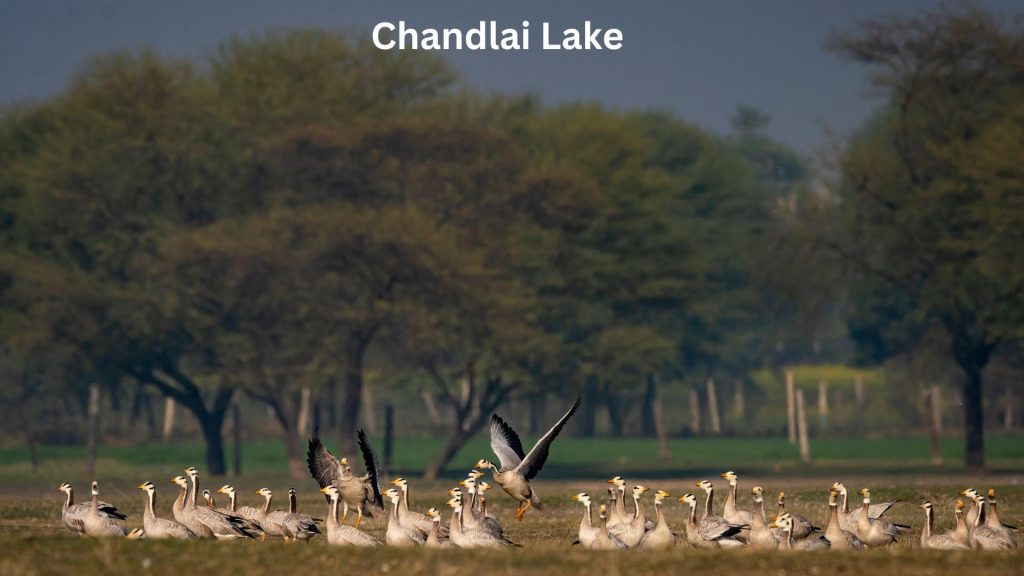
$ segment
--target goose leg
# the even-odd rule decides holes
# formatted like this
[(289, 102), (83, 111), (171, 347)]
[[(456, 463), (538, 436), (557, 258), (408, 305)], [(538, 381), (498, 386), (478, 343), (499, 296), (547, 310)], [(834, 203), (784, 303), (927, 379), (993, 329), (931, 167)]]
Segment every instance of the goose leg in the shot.
[(357, 510), (358, 510), (358, 515), (355, 524), (355, 528), (358, 529), (361, 522), (361, 520), (363, 516), (363, 510), (362, 506), (359, 506)]
[(342, 516), (340, 522), (343, 525), (345, 522), (349, 508), (347, 504), (348, 503), (343, 503), (343, 509)]
[(527, 509), (531, 507), (532, 503), (528, 500), (522, 503), (521, 503), (519, 507), (517, 508), (516, 517), (519, 522), (522, 522), (525, 513)]

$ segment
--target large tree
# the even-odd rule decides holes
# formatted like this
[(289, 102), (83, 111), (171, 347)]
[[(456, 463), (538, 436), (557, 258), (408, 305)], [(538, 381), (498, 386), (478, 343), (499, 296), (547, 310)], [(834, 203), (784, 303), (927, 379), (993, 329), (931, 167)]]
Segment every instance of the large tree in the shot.
[(963, 373), (961, 387), (968, 469), (977, 472), (984, 470), (983, 374), (994, 349), (1007, 339), (1020, 337), (1024, 244), (1021, 240), (1021, 152), (1018, 138), (1021, 131), (1020, 103), (1024, 97), (1024, 29), (974, 8), (942, 9), (922, 16), (872, 20), (831, 40), (831, 49), (870, 68), (874, 85), (886, 98), (884, 107), (852, 140), (841, 159), (836, 233), (824, 239), (826, 245), (852, 265), (860, 279), (855, 296), (854, 336), (864, 343), (871, 343), (877, 360), (914, 346), (931, 326), (939, 326), (948, 334), (951, 355)]

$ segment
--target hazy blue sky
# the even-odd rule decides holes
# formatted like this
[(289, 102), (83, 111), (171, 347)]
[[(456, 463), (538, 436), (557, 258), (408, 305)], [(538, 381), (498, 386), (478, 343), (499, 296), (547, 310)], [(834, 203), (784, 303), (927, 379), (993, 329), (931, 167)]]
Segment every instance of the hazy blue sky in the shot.
[[(101, 52), (151, 45), (166, 55), (201, 56), (233, 33), (244, 35), (274, 27), (321, 26), (368, 34), (377, 21), (405, 19), (413, 27), (469, 27), (481, 20), (497, 20), (500, 25), (518, 27), (523, 19), (530, 20), (534, 44), (539, 45), (541, 21), (560, 27), (579, 25), (587, 18), (599, 27), (616, 27), (624, 31), (624, 48), (616, 52), (562, 53), (533, 49), (527, 52), (447, 52), (471, 86), (508, 92), (538, 92), (548, 104), (588, 98), (624, 108), (660, 108), (708, 128), (723, 132), (738, 101), (758, 106), (774, 118), (769, 133), (808, 152), (826, 142), (825, 125), (841, 136), (859, 124), (874, 106), (862, 68), (845, 63), (821, 48), (828, 33), (868, 17), (920, 11), (939, 4), (923, 0), (773, 0), (637, 1), (593, 0), (585, 2), (537, 1), (491, 2), (483, 0), (423, 1), (317, 0), (190, 0), (157, 2), (149, 0), (0, 0), (0, 102), (46, 97), (59, 91), (79, 62)], [(1023, 12), (1021, 0), (985, 0), (979, 4), (1000, 13)]]

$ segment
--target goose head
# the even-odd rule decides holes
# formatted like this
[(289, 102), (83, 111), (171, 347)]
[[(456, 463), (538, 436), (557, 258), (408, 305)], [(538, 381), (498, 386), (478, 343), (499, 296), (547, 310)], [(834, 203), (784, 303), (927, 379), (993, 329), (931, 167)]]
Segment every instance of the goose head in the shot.
[(679, 502), (686, 503), (690, 505), (691, 507), (695, 507), (697, 503), (696, 498), (692, 493), (687, 493), (678, 499)]
[(401, 495), (398, 490), (392, 488), (387, 490), (384, 494), (391, 500), (392, 504), (396, 504), (399, 502)]
[(175, 484), (181, 488), (187, 488), (187, 479), (183, 476), (179, 475), (170, 479), (171, 483)]
[(155, 492), (155, 487), (152, 482), (146, 481), (136, 487), (139, 489), (148, 492), (146, 493), (151, 493)]
[(706, 494), (710, 494), (713, 490), (713, 485), (708, 480), (702, 480), (695, 483), (695, 485), (705, 491)]
[(650, 488), (641, 485), (637, 485), (632, 488), (632, 493), (634, 500), (638, 500), (642, 495), (650, 490)]
[(721, 474), (720, 476), (728, 481), (731, 486), (736, 486), (738, 477), (734, 471), (728, 471)]
[(608, 483), (612, 484), (622, 492), (624, 492), (626, 484), (625, 480), (620, 476), (616, 476), (607, 481)]
[(859, 493), (863, 498), (863, 500), (866, 504), (870, 502), (870, 489), (865, 487), (860, 490)]
[(198, 471), (195, 467), (189, 467), (184, 470), (184, 472), (187, 476), (194, 481), (199, 476)]
[(475, 464), (474, 468), (479, 469), (494, 468), (493, 464), (489, 461), (485, 459), (481, 459)]
[(204, 489), (202, 492), (202, 496), (208, 507), (212, 508), (213, 504), (212, 495), (208, 489)]
[(435, 507), (431, 507), (425, 513), (432, 521), (436, 522), (440, 522), (440, 513)]
[(457, 511), (461, 508), (461, 497), (456, 496), (449, 499), (446, 503), (447, 505)]
[(91, 493), (94, 497), (99, 495), (98, 482), (94, 481), (91, 484)]
[(403, 477), (399, 477), (389, 482), (390, 485), (396, 486), (403, 490), (407, 489), (408, 483)]
[(591, 502), (590, 496), (586, 493), (580, 493), (570, 496), (570, 500), (578, 502), (585, 506), (589, 506)]
[(932, 503), (928, 500), (924, 500), (918, 507), (928, 512), (932, 511), (933, 507)]
[(62, 492), (66, 494), (70, 494), (72, 491), (72, 486), (68, 483), (65, 482), (60, 485), (57, 489), (57, 490)]
[(831, 488), (836, 491), (839, 495), (843, 496), (847, 495), (847, 489), (843, 483), (839, 482), (834, 482)]
[(262, 496), (269, 501), (272, 497), (272, 491), (268, 488), (261, 488), (255, 493)]
[(664, 499), (669, 497), (672, 495), (666, 491), (662, 490), (657, 490), (655, 493), (655, 504), (661, 504)]
[(217, 493), (225, 494), (226, 495), (231, 496), (235, 494), (235, 489), (232, 485), (226, 484), (217, 489)]
[(752, 495), (755, 502), (759, 502), (763, 501), (763, 495), (764, 489), (760, 486), (754, 486), (751, 490)]

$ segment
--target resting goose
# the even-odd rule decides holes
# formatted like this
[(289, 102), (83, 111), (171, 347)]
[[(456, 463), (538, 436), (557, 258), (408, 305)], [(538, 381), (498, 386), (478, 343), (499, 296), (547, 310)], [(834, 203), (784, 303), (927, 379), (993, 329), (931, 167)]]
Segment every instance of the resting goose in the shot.
[[(722, 517), (734, 524), (751, 526), (752, 516), (750, 511), (737, 509), (737, 500), (738, 477), (734, 471), (728, 471), (720, 475), (722, 478), (726, 479), (729, 485), (729, 489), (723, 509)], [(749, 534), (749, 529), (745, 529), (739, 534), (739, 539), (744, 540), (748, 538)]]
[(1017, 543), (1015, 535), (1015, 528), (1011, 526), (1003, 524), (1000, 519), (998, 514), (996, 494), (995, 489), (988, 489), (988, 508), (986, 513), (985, 524), (995, 530), (1002, 532), (1010, 542), (1013, 547), (1017, 547)]
[(425, 547), (436, 548), (451, 548), (455, 547), (448, 537), (441, 537), (441, 519), (439, 511), (435, 508), (431, 508), (427, 510), (426, 514), (431, 520), (431, 530), (428, 534), (425, 543)]
[(830, 542), (832, 550), (860, 550), (864, 549), (864, 545), (854, 533), (841, 528), (840, 517), (838, 509), (838, 491), (834, 490), (830, 490), (829, 501), (829, 518), (824, 533), (824, 537)]
[(673, 547), (676, 542), (676, 536), (669, 527), (666, 521), (663, 509), (663, 500), (671, 495), (663, 490), (658, 490), (655, 494), (654, 505), (657, 521), (655, 527), (651, 530), (645, 532), (640, 542), (639, 547), (647, 549), (667, 549)]
[(404, 547), (408, 547), (417, 546), (425, 544), (426, 538), (426, 534), (420, 530), (403, 525), (399, 518), (399, 509), (401, 496), (397, 489), (388, 489), (385, 493), (391, 504), (385, 536), (385, 541), (389, 546)]
[[(67, 495), (62, 509), (62, 521), (67, 528), (75, 533), (84, 535), (84, 528), (82, 524), (82, 519), (89, 511), (92, 506), (92, 501), (75, 504), (73, 489), (69, 483), (62, 483), (57, 489)], [(125, 520), (127, 516), (119, 512), (115, 506), (102, 501), (97, 501), (97, 513), (101, 516), (116, 520)]]
[(586, 493), (580, 493), (570, 497), (571, 500), (578, 502), (583, 506), (583, 515), (579, 526), (578, 537), (578, 542), (585, 548), (592, 548), (602, 531), (602, 527), (593, 525), (592, 519), (591, 500), (590, 496)]
[(340, 523), (338, 519), (340, 494), (339, 490), (332, 484), (319, 490), (327, 496), (329, 503), (328, 515), (325, 521), (325, 527), (327, 540), (330, 545), (343, 546), (374, 547), (380, 544), (375, 538), (357, 528)]
[(933, 532), (934, 528), (934, 515), (932, 503), (926, 500), (919, 507), (924, 510), (925, 516), (925, 523), (922, 529), (920, 542), (922, 549), (951, 550), (970, 550), (970, 547), (961, 542), (951, 533), (936, 534)]
[(528, 454), (524, 453), (521, 441), (514, 429), (496, 414), (492, 414), (490, 430), (491, 438), (491, 447), (501, 464), (500, 468), (485, 459), (478, 460), (476, 467), (491, 470), (494, 481), (508, 494), (520, 503), (516, 513), (517, 520), (521, 522), (527, 509), (531, 507), (541, 508), (541, 502), (531, 487), (530, 482), (540, 471), (547, 460), (551, 444), (582, 402), (581, 394), (569, 409), (537, 442)]
[(1002, 531), (987, 525), (986, 520), (985, 497), (974, 491), (973, 497), (978, 513), (973, 524), (970, 528), (970, 545), (973, 550), (1008, 550), (1014, 547), (1012, 540)]
[(155, 515), (155, 487), (151, 481), (140, 484), (137, 488), (146, 492), (147, 496), (143, 518), (143, 525), (146, 537), (153, 539), (192, 539), (198, 536), (185, 526), (173, 520), (160, 518)]
[(752, 492), (754, 507), (751, 516), (751, 528), (748, 535), (748, 544), (752, 549), (769, 550), (775, 550), (778, 546), (778, 540), (766, 521), (764, 515), (763, 488), (759, 486), (754, 486)]
[(870, 492), (869, 488), (863, 488), (859, 492), (863, 498), (862, 512), (857, 518), (857, 537), (866, 545), (872, 548), (888, 546), (895, 542), (901, 530), (909, 530), (909, 526), (894, 523), (878, 518), (871, 518), (869, 514), (870, 500)]
[(98, 498), (99, 494), (98, 483), (94, 481), (91, 485), (91, 489), (92, 499), (86, 512), (81, 518), (83, 533), (88, 536), (107, 537), (111, 536), (122, 537), (126, 536), (126, 531), (119, 523), (117, 518), (99, 513), (99, 502)]
[(703, 548), (731, 548), (741, 547), (745, 544), (733, 537), (741, 531), (742, 527), (728, 523), (724, 518), (710, 515), (706, 516), (698, 522), (696, 518), (697, 500), (693, 494), (686, 494), (678, 500), (690, 505), (689, 514), (685, 525), (687, 540), (693, 546)]
[(770, 527), (780, 529), (783, 535), (780, 547), (783, 550), (826, 550), (830, 548), (830, 542), (823, 537), (809, 538), (802, 540), (794, 540), (792, 536), (793, 520), (792, 515), (787, 512), (775, 517)]
[[(840, 525), (842, 529), (855, 533), (857, 529), (857, 523), (859, 516), (863, 513), (863, 508), (859, 506), (852, 510), (849, 509), (848, 490), (842, 482), (837, 482), (832, 485), (832, 489), (836, 490), (839, 495), (839, 513)], [(869, 507), (869, 512), (868, 516), (871, 518), (881, 518), (887, 510), (893, 506), (896, 502), (887, 502), (883, 503), (872, 503)]]
[[(801, 540), (808, 537), (813, 532), (820, 530), (820, 528), (813, 525), (806, 517), (790, 513), (792, 528), (791, 536), (796, 540)], [(779, 492), (777, 500), (777, 508), (776, 517), (786, 513), (785, 506), (785, 492)]]

